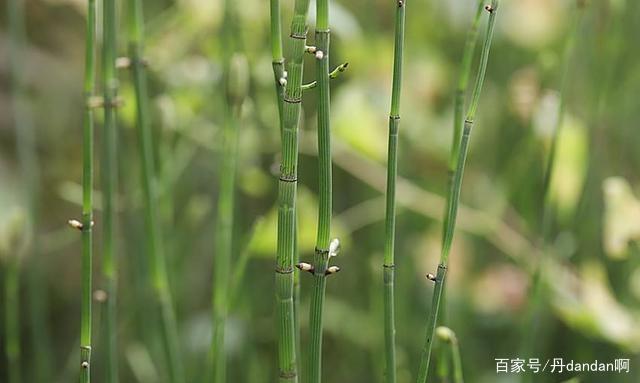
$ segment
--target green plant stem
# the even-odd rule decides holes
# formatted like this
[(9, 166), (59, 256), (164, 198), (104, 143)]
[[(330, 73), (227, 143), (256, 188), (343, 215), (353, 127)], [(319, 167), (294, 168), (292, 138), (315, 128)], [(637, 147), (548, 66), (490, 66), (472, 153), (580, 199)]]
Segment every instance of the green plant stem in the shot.
[[(223, 149), (219, 191), (216, 242), (215, 246), (213, 299), (212, 304), (213, 309), (212, 318), (213, 337), (212, 348), (214, 375), (214, 382), (221, 383), (226, 382), (226, 351), (224, 345), (226, 321), (229, 310), (230, 291), (232, 286), (230, 281), (233, 238), (233, 225), (235, 182), (238, 146), (238, 130), (240, 122), (242, 105), (248, 86), (248, 70), (245, 57), (239, 54), (234, 54), (225, 65), (226, 69), (225, 80), (227, 92), (224, 121), (223, 136)], [(243, 266), (236, 263), (236, 268)]]
[(280, 0), (270, 0), (270, 36), (272, 55), (272, 65), (274, 76), (275, 88), (277, 100), (280, 132), (282, 135), (283, 113), (283, 109), (285, 86), (281, 81), (285, 79), (284, 72), (285, 63), (283, 55), (282, 30), (281, 21)]
[(467, 91), (472, 68), (473, 58), (477, 43), (479, 32), (479, 25), (482, 13), (484, 9), (485, 0), (479, 0), (477, 6), (476, 12), (466, 38), (461, 66), (461, 69), (455, 94), (454, 107), (454, 115), (452, 143), (449, 160), (449, 180), (445, 216), (443, 223), (443, 243), (450, 214), (451, 204), (451, 190), (458, 159), (462, 133), (464, 122), (464, 116), (465, 94)]
[[(36, 144), (36, 132), (30, 116), (25, 74), (27, 42), (25, 19), (25, 2), (18, 0), (7, 0), (8, 64), (11, 92), (11, 108), (15, 125), (16, 147), (23, 188), (23, 202), (27, 215), (25, 233), (29, 243), (21, 252), (21, 256), (28, 256), (18, 270), (30, 270), (26, 275), (27, 298), (30, 340), (32, 352), (40, 356), (30, 362), (33, 380), (40, 383), (51, 377), (51, 335), (49, 331), (47, 297), (43, 273), (46, 266), (40, 257), (39, 243), (36, 239), (39, 216), (39, 186), (40, 174)], [(18, 276), (19, 281), (23, 278)]]
[[(83, 194), (82, 217), (82, 241), (83, 245), (82, 266), (81, 328), (80, 335), (80, 383), (90, 383), (91, 358), (92, 318), (92, 228), (93, 220), (93, 138), (94, 134), (93, 113), (91, 102), (95, 88), (95, 48), (96, 26), (96, 7), (95, 0), (88, 0), (88, 8), (86, 30), (85, 70), (84, 87), (85, 106), (84, 111), (83, 158)], [(105, 204), (105, 227), (107, 222)]]
[(295, 0), (290, 36), (290, 56), (286, 62), (288, 77), (283, 98), (282, 133), (282, 158), (278, 188), (278, 229), (275, 277), (276, 289), (276, 309), (277, 325), (279, 382), (298, 382), (298, 374), (296, 346), (297, 341), (295, 305), (294, 300), (294, 284), (295, 280), (294, 261), (296, 254), (296, 200), (298, 153), (298, 126), (301, 112), (303, 61), (305, 51), (307, 31), (306, 21), (310, 0)]
[[(343, 72), (347, 69), (348, 65), (348, 62), (345, 62), (337, 67), (332, 71), (329, 74), (329, 78), (332, 80), (338, 78), (341, 74)], [(302, 89), (305, 90), (309, 90), (315, 88), (317, 85), (317, 81), (312, 81), (312, 82), (305, 84), (302, 85)]]
[(461, 188), (470, 135), (473, 125), (486, 72), (495, 23), (495, 18), (498, 10), (499, 0), (492, 0), (489, 10), (489, 20), (487, 28), (475, 85), (473, 90), (471, 102), (465, 118), (456, 168), (450, 193), (451, 197), (451, 206), (447, 213), (447, 226), (444, 234), (440, 262), (436, 276), (431, 309), (427, 324), (427, 332), (420, 362), (417, 383), (423, 383), (427, 382), (433, 337), (438, 316), (438, 311), (445, 281), (449, 254), (453, 238)]
[(104, 129), (105, 150), (104, 165), (104, 182), (103, 187), (105, 199), (105, 214), (104, 225), (105, 235), (103, 259), (103, 274), (107, 296), (106, 308), (105, 359), (106, 381), (112, 383), (118, 383), (117, 342), (117, 316), (116, 312), (117, 298), (117, 262), (114, 245), (114, 217), (115, 213), (114, 192), (117, 182), (117, 151), (116, 147), (117, 133), (117, 124), (116, 107), (118, 88), (115, 66), (116, 48), (116, 7), (115, 0), (103, 0), (103, 20), (104, 36), (102, 61), (103, 75)]
[(383, 275), (384, 291), (383, 295), (384, 315), (385, 361), (385, 382), (390, 383), (396, 383), (395, 310), (394, 296), (395, 282), (395, 260), (394, 251), (395, 239), (396, 201), (395, 197), (396, 189), (398, 133), (400, 122), (400, 98), (401, 94), (405, 20), (406, 0), (396, 0), (394, 58), (391, 103), (389, 118), (388, 152), (387, 169), (386, 206), (385, 231), (385, 245), (383, 267)]
[(144, 217), (146, 236), (146, 250), (149, 262), (152, 287), (160, 312), (161, 329), (167, 362), (169, 380), (173, 383), (184, 383), (184, 371), (181, 357), (177, 324), (166, 268), (166, 262), (161, 241), (161, 232), (157, 215), (158, 199), (156, 184), (155, 166), (153, 157), (152, 136), (148, 113), (148, 94), (145, 63), (143, 59), (143, 22), (142, 5), (140, 0), (131, 0), (129, 4), (129, 47), (135, 94), (136, 106), (136, 125), (138, 133), (139, 151), (141, 158), (141, 171), (144, 207)]
[(315, 33), (316, 51), (316, 77), (318, 85), (317, 129), (318, 139), (319, 194), (318, 227), (315, 253), (313, 261), (313, 289), (310, 310), (310, 340), (307, 369), (308, 383), (321, 383), (323, 308), (324, 304), (328, 263), (330, 257), (329, 252), (332, 206), (332, 184), (330, 136), (330, 119), (329, 54), (330, 37), (329, 22), (329, 0), (317, 0), (316, 5), (317, 24)]

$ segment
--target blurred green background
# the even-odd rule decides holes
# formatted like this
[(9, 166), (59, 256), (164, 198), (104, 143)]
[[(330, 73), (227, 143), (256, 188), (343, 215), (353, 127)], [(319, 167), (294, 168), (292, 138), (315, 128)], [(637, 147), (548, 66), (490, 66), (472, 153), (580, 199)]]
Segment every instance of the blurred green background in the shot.
[[(583, 382), (637, 382), (640, 345), (640, 149), (638, 94), (640, 87), (640, 54), (636, 46), (640, 30), (640, 3), (630, 0), (588, 1), (572, 55), (565, 96), (567, 101), (551, 188), (554, 210), (548, 244), (542, 244), (540, 226), (543, 173), (558, 110), (563, 46), (575, 11), (575, 0), (503, 0), (469, 155), (447, 291), (445, 321), (459, 336), (466, 380), (470, 382), (517, 382), (521, 374), (496, 374), (494, 358), (522, 358), (523, 341), (533, 333), (536, 358), (562, 357), (585, 362), (631, 358), (630, 374), (537, 374), (534, 382), (560, 382), (577, 375)], [(18, 161), (9, 64), (8, 14), (3, 0), (0, 45), (0, 279), (5, 280), (9, 257), (20, 257), (22, 371), (26, 382), (66, 382), (76, 380), (80, 301), (80, 236), (65, 223), (81, 214), (82, 86), (86, 5), (82, 0), (25, 1), (27, 37), (21, 69), (25, 79), (28, 123), (34, 128), (37, 171), (22, 171)], [(385, 169), (393, 46), (393, 0), (332, 0), (332, 67), (348, 60), (350, 69), (332, 83), (332, 130), (334, 165), (334, 235), (342, 240), (342, 253), (336, 262), (344, 270), (328, 283), (325, 313), (324, 382), (381, 382), (383, 363), (382, 268)], [(152, 112), (161, 194), (159, 209), (189, 383), (202, 381), (210, 340), (210, 300), (223, 95), (220, 30), (223, 1), (185, 0), (144, 1)], [(399, 383), (414, 381), (431, 298), (432, 283), (423, 276), (437, 266), (447, 178), (447, 159), (452, 133), (453, 95), (465, 37), (475, 6), (475, 0), (426, 1), (408, 1), (399, 162), (396, 305)], [(250, 256), (228, 323), (229, 381), (258, 383), (276, 381), (273, 263), (275, 254), (277, 174), (280, 147), (269, 43), (269, 2), (246, 0), (238, 3), (242, 45), (251, 67), (251, 91), (242, 113), (235, 222), (234, 258)], [(133, 94), (129, 73), (120, 72), (120, 93), (125, 103), (119, 111), (118, 257), (119, 261), (119, 352), (122, 382), (162, 382), (166, 372), (148, 291)], [(301, 258), (308, 261), (314, 246), (316, 218), (315, 90), (305, 92), (300, 146), (299, 239)], [(533, 328), (527, 328), (532, 270), (543, 251), (553, 255), (544, 275), (544, 304)], [(100, 302), (94, 306), (94, 382), (102, 382)], [(34, 197), (34, 233), (19, 250), (11, 239), (24, 229), (28, 196)], [(310, 285), (302, 274), (302, 328), (304, 353)], [(96, 230), (94, 288), (100, 289), (100, 230)], [(283, 1), (283, 30), (288, 31), (293, 1)], [(0, 382), (6, 379), (5, 348), (0, 351)], [(313, 80), (312, 59), (308, 58), (305, 82)], [(123, 22), (119, 52), (127, 50)], [(97, 228), (101, 220), (98, 195)], [(309, 25), (314, 26), (312, 1)], [(0, 311), (4, 319), (4, 294)]]

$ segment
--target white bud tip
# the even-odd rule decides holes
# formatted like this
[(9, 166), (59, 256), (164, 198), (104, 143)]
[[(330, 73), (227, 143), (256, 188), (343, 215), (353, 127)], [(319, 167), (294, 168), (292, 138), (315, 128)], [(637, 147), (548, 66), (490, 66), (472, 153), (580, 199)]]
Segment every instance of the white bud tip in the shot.
[(335, 238), (331, 240), (328, 253), (329, 253), (329, 257), (332, 257), (337, 256), (340, 250), (340, 242), (338, 238)]
[(341, 269), (337, 266), (330, 266), (327, 270), (329, 274), (333, 274), (339, 272), (340, 270)]
[(300, 270), (305, 271), (309, 271), (313, 269), (312, 265), (307, 263), (302, 262), (297, 265), (297, 266)]
[(324, 58), (324, 53), (321, 51), (316, 51), (315, 54), (316, 59), (321, 60)]
[(93, 296), (94, 300), (98, 302), (105, 302), (107, 299), (107, 293), (103, 290), (99, 289), (94, 291)]
[(115, 64), (116, 68), (121, 69), (130, 67), (131, 61), (128, 57), (119, 57), (115, 60)]
[(284, 78), (280, 78), (279, 80), (279, 84), (282, 86), (286, 86), (287, 82), (286, 78), (282, 77)]
[(80, 221), (73, 219), (72, 219), (68, 221), (68, 224), (73, 228), (80, 230), (82, 230), (83, 226), (83, 225)]
[(81, 367), (85, 369), (87, 369), (89, 367), (89, 363), (85, 361), (83, 363), (82, 361)]
[(288, 73), (287, 71), (283, 71), (283, 78), (286, 78), (284, 79), (288, 78)]
[(453, 332), (450, 328), (444, 326), (440, 326), (436, 328), (436, 336), (443, 341), (450, 342), (454, 337), (455, 336)]

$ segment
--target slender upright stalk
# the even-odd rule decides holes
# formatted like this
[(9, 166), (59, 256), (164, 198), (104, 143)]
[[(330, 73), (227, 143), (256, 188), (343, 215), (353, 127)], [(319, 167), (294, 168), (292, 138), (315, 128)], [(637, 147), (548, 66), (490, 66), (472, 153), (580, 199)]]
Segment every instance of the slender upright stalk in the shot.
[(118, 85), (115, 69), (116, 43), (116, 0), (103, 0), (103, 23), (104, 33), (102, 61), (103, 81), (104, 125), (104, 133), (103, 190), (105, 204), (104, 217), (104, 236), (103, 275), (107, 296), (105, 318), (106, 325), (105, 340), (105, 359), (106, 379), (107, 383), (117, 383), (118, 379), (117, 350), (117, 336), (116, 329), (117, 317), (116, 313), (117, 291), (117, 260), (115, 255), (114, 238), (114, 223), (115, 209), (114, 192), (117, 181), (117, 151), (116, 147), (117, 133), (116, 108)]
[(290, 56), (286, 62), (288, 77), (283, 98), (282, 131), (282, 159), (278, 189), (278, 228), (275, 276), (276, 282), (276, 311), (277, 321), (279, 382), (298, 382), (298, 373), (296, 347), (296, 320), (294, 300), (294, 262), (296, 251), (296, 202), (298, 151), (298, 126), (301, 112), (303, 61), (305, 51), (307, 32), (306, 20), (309, 6), (309, 0), (296, 0), (295, 3), (290, 35)]
[[(35, 239), (39, 213), (38, 205), (39, 189), (39, 171), (36, 147), (36, 132), (30, 117), (25, 71), (27, 44), (24, 1), (16, 0), (7, 0), (8, 66), (10, 79), (12, 116), (15, 127), (16, 146), (23, 190), (21, 202), (26, 212), (26, 219), (24, 231), (28, 244), (25, 248), (20, 250), (20, 257), (28, 256), (22, 264), (10, 268), (16, 272), (14, 284), (20, 287), (21, 279), (20, 270), (30, 270), (26, 275), (26, 279), (30, 342), (33, 353), (41, 356), (30, 361), (33, 380), (40, 382), (48, 378), (51, 372), (50, 359), (51, 342), (47, 319), (47, 299), (42, 282), (45, 265), (39, 259), (39, 244)], [(14, 355), (16, 361), (20, 359), (19, 343)], [(20, 307), (18, 290), (16, 290), (16, 307)], [(20, 332), (10, 335), (20, 341)], [(20, 374), (17, 366), (11, 374)]]
[[(284, 122), (284, 99), (287, 82), (287, 76), (284, 70), (285, 66), (285, 60), (283, 56), (281, 21), (280, 0), (270, 0), (270, 18), (271, 34), (270, 34), (272, 53), (272, 64), (273, 68), (277, 101), (280, 133), (282, 138)], [(300, 344), (300, 332), (298, 311), (300, 295), (300, 276), (298, 270), (294, 269), (293, 305), (294, 317), (296, 360), (299, 356)], [(294, 241), (294, 264), (297, 264), (299, 260), (299, 253), (297, 243), (297, 219), (294, 212)]]
[(318, 228), (315, 252), (313, 260), (313, 289), (310, 310), (310, 342), (307, 369), (308, 383), (321, 383), (323, 310), (328, 266), (330, 255), (330, 239), (332, 204), (332, 183), (330, 135), (330, 106), (329, 49), (330, 41), (329, 18), (329, 0), (316, 0), (316, 30), (315, 34), (316, 50), (316, 80), (318, 84), (317, 127), (318, 140), (319, 194)]
[(453, 126), (452, 147), (449, 158), (449, 181), (445, 217), (443, 221), (443, 243), (445, 233), (448, 226), (449, 212), (451, 208), (451, 190), (458, 159), (462, 132), (464, 122), (463, 118), (465, 101), (465, 95), (467, 91), (472, 68), (473, 58), (477, 43), (479, 32), (479, 24), (484, 7), (484, 0), (478, 0), (476, 12), (470, 29), (467, 34), (461, 65), (461, 69), (455, 94), (454, 107), (454, 117)]
[(276, 95), (277, 98), (280, 133), (282, 134), (284, 93), (285, 91), (286, 79), (284, 70), (285, 64), (283, 54), (282, 32), (281, 21), (280, 0), (270, 0), (270, 36), (272, 56), (272, 65), (274, 76)]
[(421, 358), (417, 382), (422, 383), (427, 382), (433, 337), (437, 321), (440, 302), (445, 281), (449, 254), (453, 238), (460, 192), (462, 182), (470, 135), (473, 125), (486, 72), (491, 44), (499, 2), (498, 0), (492, 0), (491, 4), (485, 7), (490, 14), (476, 80), (470, 105), (465, 118), (464, 124), (453, 181), (451, 188), (451, 206), (447, 213), (446, 219), (448, 223), (444, 233), (440, 261), (436, 275), (432, 278), (435, 282), (431, 309), (427, 324), (427, 332)]
[(223, 147), (221, 171), (219, 186), (219, 190), (214, 263), (214, 281), (212, 299), (212, 326), (213, 330), (212, 349), (214, 372), (213, 370), (214, 383), (224, 383), (226, 379), (226, 351), (224, 345), (226, 321), (229, 309), (231, 264), (232, 249), (235, 182), (238, 145), (238, 130), (240, 123), (242, 105), (248, 90), (248, 67), (245, 57), (240, 54), (234, 54), (225, 65), (225, 74), (226, 102), (224, 110)]
[[(80, 383), (90, 383), (91, 356), (92, 302), (92, 236), (93, 214), (93, 138), (94, 134), (93, 113), (91, 102), (95, 88), (95, 58), (96, 12), (95, 0), (88, 0), (86, 38), (84, 93), (85, 100), (84, 117), (83, 154), (83, 193), (82, 222), (81, 226), (83, 247), (82, 264), (82, 290), (81, 313), (80, 352), (81, 361), (80, 370)], [(104, 221), (107, 225), (106, 213)]]
[(394, 292), (395, 286), (395, 259), (394, 255), (395, 233), (395, 221), (396, 217), (395, 206), (398, 134), (400, 122), (400, 99), (401, 93), (405, 19), (406, 0), (396, 0), (395, 38), (391, 104), (389, 120), (386, 203), (385, 236), (385, 245), (383, 269), (384, 295), (383, 293), (384, 311), (385, 364), (385, 382), (390, 383), (396, 383), (395, 316)]
[(145, 62), (143, 56), (143, 17), (141, 0), (130, 0), (129, 5), (129, 47), (136, 102), (136, 122), (141, 160), (141, 170), (144, 207), (144, 212), (146, 247), (150, 269), (152, 289), (160, 309), (161, 328), (167, 363), (169, 378), (172, 383), (184, 383), (184, 372), (181, 358), (178, 332), (174, 308), (166, 268), (166, 262), (161, 241), (161, 232), (157, 215), (158, 205), (158, 194), (156, 186), (155, 166), (153, 156), (152, 134), (148, 114), (148, 95)]
[[(558, 139), (564, 118), (566, 106), (566, 90), (571, 64), (571, 59), (585, 6), (584, 1), (576, 0), (576, 10), (569, 33), (566, 38), (563, 50), (562, 67), (560, 78), (559, 100), (557, 120), (551, 141), (551, 146), (546, 163), (543, 182), (542, 205), (540, 223), (541, 227), (540, 232), (543, 249), (550, 240), (550, 219), (553, 212), (553, 207), (550, 200), (550, 189), (557, 152)], [(527, 329), (522, 347), (523, 356), (529, 356), (533, 353), (535, 336), (539, 332), (534, 324), (539, 321), (538, 316), (540, 312), (544, 297), (543, 290), (543, 271), (548, 251), (542, 251), (544, 259), (540, 259), (532, 278), (529, 312), (523, 324), (523, 329)], [(523, 381), (531, 381), (531, 374), (523, 374)]]
[(459, 344), (456, 334), (450, 329), (447, 327), (441, 326), (436, 329), (436, 333), (440, 341), (444, 343), (447, 347), (442, 350), (450, 349), (451, 356), (453, 367), (453, 383), (464, 383), (462, 367)]

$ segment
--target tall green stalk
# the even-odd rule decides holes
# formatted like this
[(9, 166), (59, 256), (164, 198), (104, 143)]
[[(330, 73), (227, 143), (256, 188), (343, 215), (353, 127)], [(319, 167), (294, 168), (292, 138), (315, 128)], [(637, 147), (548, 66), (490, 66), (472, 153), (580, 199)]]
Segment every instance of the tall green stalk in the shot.
[(283, 102), (286, 80), (284, 73), (285, 63), (283, 55), (282, 30), (281, 21), (280, 0), (270, 0), (270, 37), (272, 56), (272, 65), (274, 76), (275, 88), (277, 100), (280, 131), (282, 135), (283, 111)]
[(226, 351), (224, 345), (226, 320), (228, 315), (231, 284), (230, 284), (233, 229), (234, 201), (236, 169), (238, 149), (238, 130), (240, 123), (242, 105), (248, 90), (248, 65), (244, 56), (240, 54), (234, 54), (225, 64), (225, 74), (226, 104), (224, 108), (223, 147), (218, 203), (214, 265), (214, 281), (212, 299), (212, 326), (213, 330), (212, 349), (214, 382), (222, 383), (226, 382)]
[(141, 172), (143, 193), (146, 248), (150, 270), (152, 290), (160, 310), (161, 329), (166, 356), (169, 379), (172, 383), (183, 383), (185, 378), (181, 357), (177, 324), (166, 268), (166, 262), (161, 241), (161, 232), (157, 215), (158, 205), (158, 194), (156, 184), (156, 172), (153, 154), (153, 143), (148, 111), (148, 94), (146, 72), (146, 65), (143, 57), (143, 17), (141, 0), (130, 0), (129, 5), (129, 18), (128, 23), (130, 60), (132, 69), (136, 104), (136, 125), (138, 133), (139, 151), (141, 158)]
[[(550, 200), (550, 190), (557, 151), (557, 146), (566, 108), (566, 90), (571, 64), (571, 59), (585, 7), (584, 1), (576, 0), (576, 10), (569, 33), (566, 38), (563, 50), (562, 67), (560, 78), (559, 100), (557, 120), (551, 141), (551, 146), (546, 163), (543, 182), (542, 205), (540, 223), (541, 227), (540, 231), (542, 246), (546, 248), (550, 239), (550, 220), (553, 213), (553, 207)], [(530, 298), (529, 313), (523, 324), (523, 329), (527, 329), (522, 346), (522, 356), (529, 356), (533, 353), (535, 336), (540, 331), (534, 331), (538, 328), (534, 324), (539, 322), (539, 316), (544, 297), (543, 290), (544, 282), (543, 278), (545, 265), (549, 252), (542, 251), (544, 258), (539, 260), (532, 278), (532, 284)], [(531, 381), (531, 374), (522, 374), (523, 381)]]
[[(23, 190), (21, 203), (26, 211), (25, 234), (28, 243), (19, 256), (28, 256), (24, 263), (14, 269), (16, 287), (21, 285), (20, 269), (29, 270), (26, 276), (29, 328), (31, 348), (40, 357), (30, 362), (33, 381), (42, 382), (49, 378), (51, 371), (51, 339), (47, 319), (47, 296), (44, 291), (43, 276), (45, 265), (41, 262), (38, 241), (34, 240), (39, 218), (38, 199), (40, 190), (38, 159), (36, 148), (36, 132), (30, 118), (28, 96), (26, 87), (24, 70), (26, 61), (27, 41), (24, 2), (17, 0), (7, 0), (8, 64), (11, 93), (11, 106), (15, 128), (16, 146)], [(16, 304), (19, 308), (19, 295), (16, 289)], [(15, 356), (16, 360), (20, 358), (18, 346)], [(20, 333), (10, 335), (18, 338)]]
[(313, 261), (313, 289), (310, 310), (310, 340), (307, 369), (308, 383), (320, 383), (321, 379), (322, 357), (322, 343), (323, 311), (330, 256), (330, 238), (332, 206), (332, 183), (330, 135), (330, 99), (329, 56), (330, 37), (329, 22), (329, 0), (316, 0), (316, 29), (315, 36), (316, 48), (315, 52), (316, 62), (316, 78), (318, 90), (317, 118), (319, 193), (318, 226), (316, 245)]
[(309, 0), (296, 0), (295, 3), (290, 35), (290, 56), (286, 62), (288, 77), (283, 98), (281, 123), (282, 159), (278, 189), (278, 228), (275, 276), (276, 282), (276, 313), (277, 321), (279, 382), (298, 382), (296, 322), (294, 295), (294, 283), (295, 279), (294, 262), (296, 255), (296, 201), (298, 154), (298, 127), (301, 112), (303, 63), (307, 34), (306, 20), (309, 6)]
[(394, 255), (395, 233), (395, 221), (396, 217), (395, 206), (398, 134), (400, 122), (400, 102), (402, 79), (403, 49), (404, 45), (405, 18), (406, 0), (396, 0), (394, 58), (391, 103), (389, 119), (388, 155), (387, 168), (386, 210), (385, 229), (385, 247), (383, 269), (384, 295), (383, 293), (384, 311), (385, 364), (385, 382), (390, 383), (396, 383), (395, 313), (394, 293), (395, 285), (395, 259)]
[(437, 321), (439, 308), (446, 276), (449, 254), (454, 232), (460, 193), (471, 130), (472, 130), (480, 96), (486, 72), (495, 23), (495, 18), (498, 10), (499, 0), (492, 0), (491, 4), (485, 7), (489, 13), (489, 19), (482, 51), (475, 85), (473, 90), (471, 102), (465, 118), (455, 171), (450, 192), (451, 205), (445, 217), (447, 224), (443, 239), (440, 261), (436, 275), (432, 277), (435, 283), (431, 309), (427, 324), (427, 332), (420, 362), (417, 383), (423, 383), (427, 382), (433, 337)]
[[(449, 350), (453, 366), (453, 383), (464, 383), (461, 359), (459, 344), (456, 334), (448, 327), (441, 326), (436, 329), (436, 334), (445, 347), (442, 348), (443, 353), (447, 350)], [(441, 356), (447, 358), (443, 355)]]
[[(92, 307), (92, 236), (93, 214), (93, 141), (94, 131), (92, 98), (95, 88), (95, 48), (96, 26), (96, 7), (95, 0), (88, 0), (88, 6), (86, 32), (85, 70), (84, 87), (85, 106), (84, 111), (83, 156), (83, 189), (82, 222), (80, 228), (82, 232), (83, 253), (82, 258), (82, 289), (81, 312), (80, 351), (81, 362), (80, 367), (80, 383), (90, 383), (91, 355)], [(105, 213), (104, 224), (107, 225), (107, 196), (103, 196), (105, 200)]]
[(117, 182), (117, 123), (116, 108), (118, 85), (115, 68), (116, 48), (116, 0), (103, 0), (103, 52), (102, 57), (104, 117), (104, 133), (103, 192), (105, 204), (104, 217), (104, 238), (103, 275), (107, 297), (106, 306), (105, 359), (106, 379), (108, 383), (117, 383), (118, 379), (117, 348), (117, 316), (116, 312), (117, 292), (117, 262), (114, 244), (114, 221), (115, 211), (114, 192)]
[(465, 95), (467, 91), (472, 68), (473, 58), (477, 43), (479, 32), (479, 25), (485, 2), (482, 0), (478, 0), (477, 8), (470, 29), (467, 34), (461, 65), (461, 69), (455, 94), (454, 107), (454, 114), (452, 144), (448, 163), (449, 181), (447, 199), (446, 203), (445, 218), (443, 221), (443, 241), (448, 226), (449, 214), (451, 207), (451, 191), (459, 154), (461, 140), (462, 130), (464, 123), (464, 115)]

